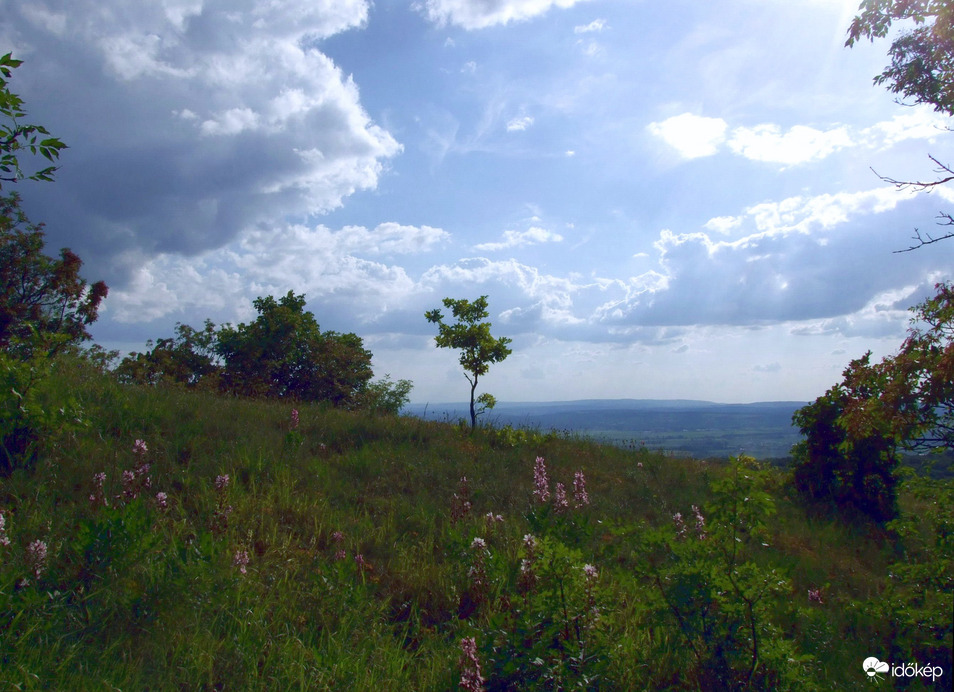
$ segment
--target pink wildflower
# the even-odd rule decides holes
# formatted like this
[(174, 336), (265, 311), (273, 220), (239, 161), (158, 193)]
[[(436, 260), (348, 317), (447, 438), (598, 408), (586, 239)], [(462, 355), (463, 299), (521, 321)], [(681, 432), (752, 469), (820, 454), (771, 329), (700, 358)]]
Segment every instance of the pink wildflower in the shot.
[(535, 538), (530, 534), (526, 534), (523, 539), (523, 546), (525, 551), (526, 557), (521, 560), (518, 581), (518, 587), (524, 593), (532, 591), (537, 582), (537, 576), (534, 570), (535, 563), (537, 557), (536, 552), (537, 544)]
[(356, 564), (359, 570), (367, 569), (367, 563), (365, 559), (361, 553), (357, 553), (354, 558)]
[(673, 515), (673, 520), (677, 530), (677, 538), (680, 539), (684, 538), (686, 533), (686, 526), (681, 513), (678, 512)]
[(47, 544), (43, 541), (39, 540), (35, 540), (28, 545), (26, 553), (26, 559), (36, 579), (38, 579), (45, 570), (46, 566), (48, 550)]
[(168, 495), (164, 492), (161, 491), (156, 494), (155, 499), (157, 505), (160, 510), (164, 510), (168, 508)]
[(249, 556), (247, 551), (243, 550), (237, 550), (234, 555), (233, 560), (233, 565), (239, 568), (239, 572), (243, 575), (247, 573), (247, 566), (249, 563)]
[(825, 603), (822, 598), (821, 590), (817, 588), (809, 588), (808, 591), (808, 598), (810, 602), (815, 602), (821, 604)]
[(586, 482), (583, 470), (581, 469), (574, 474), (573, 490), (574, 502), (576, 509), (589, 504), (589, 500), (586, 488)]
[(496, 514), (496, 515), (492, 512), (488, 512), (485, 516), (488, 531), (493, 532), (497, 524), (501, 523), (505, 520), (501, 514)]
[(138, 439), (134, 441), (133, 449), (133, 453), (139, 455), (144, 455), (148, 452), (148, 448), (144, 440)]
[(10, 541), (6, 534), (6, 530), (5, 521), (6, 523), (5, 515), (0, 511), (0, 546), (6, 547), (10, 545)]
[(594, 565), (590, 564), (584, 564), (583, 571), (587, 579), (595, 581), (598, 577), (598, 570)]
[(706, 538), (705, 525), (705, 519), (697, 505), (692, 505), (691, 508), (694, 514), (696, 521), (695, 530), (700, 541)]
[(340, 561), (345, 559), (347, 555), (345, 549), (338, 549), (334, 554), (334, 561)]
[(147, 475), (151, 466), (147, 463), (143, 462), (138, 467), (133, 470), (123, 470), (122, 477), (123, 492), (122, 497), (127, 500), (131, 500), (136, 499), (143, 490), (148, 490), (151, 486), (151, 478)]
[(298, 428), (299, 424), (299, 413), (297, 409), (292, 409), (290, 417), (290, 426), (293, 430)]
[(336, 544), (341, 544), (344, 540), (344, 534), (339, 530), (337, 530), (332, 533), (331, 538), (332, 542)]
[(554, 500), (555, 512), (561, 513), (568, 508), (568, 504), (565, 487), (562, 482), (557, 482), (555, 487)]
[(93, 475), (94, 492), (89, 495), (89, 500), (91, 504), (96, 505), (108, 506), (108, 502), (103, 489), (106, 478), (106, 474), (104, 472), (100, 472)]
[(454, 493), (451, 503), (451, 519), (455, 522), (460, 520), (469, 514), (472, 507), (470, 500), (469, 482), (466, 476), (462, 476), (460, 480), (457, 493)]
[(228, 486), (230, 482), (230, 477), (227, 473), (222, 475), (218, 475), (215, 480), (214, 484), (216, 491), (224, 491)]
[(467, 692), (483, 692), (485, 679), (482, 677), (480, 661), (477, 652), (477, 647), (475, 639), (471, 638), (463, 638), (460, 643), (462, 654), (459, 660), (459, 665), (461, 672), (460, 685), (461, 689)]
[(544, 458), (538, 456), (535, 461), (534, 472), (534, 484), (535, 486), (534, 495), (538, 502), (545, 503), (549, 500), (550, 495), (549, 486), (549, 482)]

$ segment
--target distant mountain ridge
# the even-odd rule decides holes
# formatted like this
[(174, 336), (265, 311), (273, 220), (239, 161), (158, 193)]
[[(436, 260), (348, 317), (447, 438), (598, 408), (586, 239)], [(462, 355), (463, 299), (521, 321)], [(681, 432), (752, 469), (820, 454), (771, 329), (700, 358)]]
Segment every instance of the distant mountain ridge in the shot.
[[(727, 404), (701, 400), (617, 399), (588, 399), (584, 400), (545, 402), (499, 402), (495, 408), (486, 414), (488, 423), (498, 426), (530, 427), (545, 430), (565, 430), (598, 438), (617, 444), (639, 445), (702, 458), (731, 456), (743, 452), (759, 458), (780, 458), (788, 456), (792, 445), (799, 441), (801, 435), (792, 424), (792, 414), (808, 402), (780, 401)], [(455, 420), (468, 417), (468, 403), (418, 404), (407, 405), (405, 412), (432, 420)]]

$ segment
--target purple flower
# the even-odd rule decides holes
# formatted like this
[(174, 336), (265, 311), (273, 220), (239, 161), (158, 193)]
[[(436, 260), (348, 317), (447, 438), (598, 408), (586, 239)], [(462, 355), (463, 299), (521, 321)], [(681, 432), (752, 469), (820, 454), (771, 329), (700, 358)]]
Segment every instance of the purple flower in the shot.
[(332, 533), (331, 538), (332, 542), (336, 544), (341, 544), (344, 540), (344, 534), (339, 530), (337, 530)]
[(598, 570), (594, 565), (590, 564), (584, 564), (583, 571), (587, 579), (594, 581), (598, 578)]
[(216, 477), (214, 484), (216, 490), (221, 492), (225, 490), (228, 486), (230, 482), (230, 478), (228, 474), (223, 474)]
[(554, 496), (554, 504), (556, 512), (561, 513), (568, 508), (568, 504), (565, 487), (562, 482), (557, 482), (556, 484)]
[(686, 531), (686, 527), (682, 514), (678, 512), (673, 515), (673, 519), (675, 526), (677, 530), (677, 538), (681, 539), (685, 537)]
[(692, 505), (691, 508), (694, 514), (696, 521), (695, 530), (700, 541), (706, 538), (705, 525), (705, 519), (697, 505)]
[(461, 672), (460, 685), (461, 689), (467, 692), (482, 692), (484, 689), (484, 684), (485, 680), (482, 676), (481, 667), (477, 651), (476, 640), (472, 638), (463, 638), (460, 643), (462, 654), (459, 660), (459, 665)]
[(237, 550), (234, 555), (233, 560), (233, 565), (239, 568), (239, 572), (243, 575), (247, 573), (247, 566), (249, 563), (249, 556), (247, 551), (243, 550)]
[(821, 604), (825, 603), (822, 598), (821, 590), (817, 588), (809, 588), (808, 591), (808, 598), (810, 602), (815, 602)]
[(45, 570), (47, 558), (48, 550), (47, 544), (43, 541), (39, 540), (35, 540), (28, 545), (26, 552), (26, 556), (27, 562), (37, 580)]
[(297, 409), (292, 409), (290, 417), (290, 426), (293, 430), (298, 428), (299, 424), (299, 413)]
[(586, 482), (583, 470), (581, 469), (575, 473), (573, 484), (573, 492), (575, 507), (578, 508), (589, 504), (589, 500), (586, 488)]
[(148, 448), (144, 440), (138, 439), (134, 441), (133, 449), (133, 453), (139, 455), (144, 455), (148, 452)]
[(549, 499), (550, 495), (549, 486), (549, 482), (544, 457), (537, 456), (535, 461), (534, 470), (534, 481), (535, 489), (533, 494), (539, 503), (546, 503)]
[(5, 515), (0, 511), (0, 546), (6, 547), (10, 545), (10, 541), (6, 534), (6, 530), (5, 521), (6, 523)]
[(460, 520), (469, 514), (472, 507), (470, 500), (469, 482), (466, 476), (460, 478), (458, 490), (453, 496), (451, 502), (451, 519), (455, 522)]
[(168, 497), (165, 492), (159, 491), (155, 497), (156, 503), (159, 509), (163, 510), (167, 509), (168, 505)]

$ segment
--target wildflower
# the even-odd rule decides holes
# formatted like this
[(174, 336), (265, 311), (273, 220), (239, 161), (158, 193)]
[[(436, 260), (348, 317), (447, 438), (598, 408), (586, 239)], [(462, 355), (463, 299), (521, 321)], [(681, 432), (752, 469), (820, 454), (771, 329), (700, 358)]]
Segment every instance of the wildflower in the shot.
[(821, 604), (825, 603), (822, 598), (821, 590), (817, 588), (808, 588), (808, 598), (810, 602), (815, 602)]
[(0, 511), (0, 546), (6, 547), (10, 545), (10, 541), (6, 534), (5, 515)]
[(705, 519), (696, 505), (692, 505), (691, 508), (694, 514), (696, 521), (695, 530), (700, 541), (706, 538), (705, 525)]
[(137, 498), (142, 491), (147, 490), (151, 487), (151, 478), (147, 475), (151, 466), (147, 463), (143, 462), (139, 466), (132, 470), (123, 470), (122, 477), (123, 492), (122, 497), (126, 500), (132, 500)]
[(457, 493), (454, 493), (451, 503), (451, 519), (455, 522), (464, 518), (470, 511), (472, 507), (470, 500), (469, 482), (466, 476), (462, 476), (460, 480)]
[(218, 475), (215, 480), (214, 484), (216, 491), (224, 491), (228, 486), (230, 482), (230, 477), (227, 473), (222, 475)]
[(643, 468), (643, 463), (641, 462), (637, 462), (637, 468)]
[(47, 544), (43, 541), (39, 540), (35, 540), (28, 545), (26, 552), (26, 556), (27, 562), (37, 580), (45, 570), (47, 558), (48, 550)]
[(488, 531), (493, 532), (495, 527), (498, 523), (502, 523), (504, 520), (502, 514), (496, 514), (496, 515), (492, 512), (488, 512), (485, 516)]
[(293, 430), (298, 428), (299, 424), (299, 413), (297, 409), (292, 409), (290, 417), (290, 426)]
[(574, 502), (576, 509), (589, 504), (589, 500), (586, 488), (586, 482), (583, 470), (582, 469), (574, 473), (573, 489)]
[(345, 549), (338, 549), (334, 554), (334, 561), (340, 561), (345, 559), (347, 555)]
[(594, 565), (590, 564), (584, 564), (583, 571), (588, 580), (593, 580), (595, 581), (598, 577), (598, 570)]
[(484, 689), (484, 684), (485, 680), (482, 676), (480, 662), (477, 653), (476, 639), (472, 638), (463, 638), (460, 643), (462, 654), (459, 660), (459, 666), (461, 670), (460, 687), (467, 692), (482, 692)]
[(681, 539), (685, 537), (686, 531), (686, 526), (681, 513), (678, 512), (673, 515), (673, 520), (677, 530), (677, 538)]
[(543, 503), (547, 502), (550, 496), (549, 486), (549, 482), (544, 458), (538, 456), (535, 461), (534, 472), (534, 482), (535, 486), (534, 495), (539, 503)]
[(567, 499), (565, 487), (562, 482), (556, 483), (554, 498), (554, 504), (556, 512), (561, 513), (569, 507)]
[(133, 449), (133, 453), (139, 455), (145, 455), (148, 451), (147, 445), (144, 440), (138, 439), (134, 441)]
[(468, 571), (468, 575), (471, 580), (471, 593), (473, 601), (477, 604), (484, 602), (488, 594), (489, 586), (486, 570), (486, 559), (489, 554), (486, 542), (483, 538), (475, 537), (470, 546), (473, 553), (472, 563)]
[(332, 533), (331, 538), (332, 542), (336, 544), (341, 544), (344, 540), (344, 534), (339, 530), (337, 530)]
[(534, 537), (530, 534), (526, 534), (523, 539), (523, 546), (527, 556), (521, 560), (518, 581), (518, 586), (520, 590), (526, 593), (532, 590), (537, 582), (537, 576), (534, 571), (537, 543)]
[(168, 495), (164, 492), (161, 491), (156, 493), (155, 500), (157, 505), (160, 510), (164, 510), (168, 508)]
[(359, 570), (366, 569), (367, 564), (362, 554), (356, 553), (354, 559), (356, 564)]
[(105, 495), (103, 488), (106, 479), (106, 475), (104, 472), (100, 472), (93, 475), (94, 492), (89, 495), (89, 500), (91, 504), (96, 505), (108, 506), (108, 501)]
[(233, 560), (233, 565), (239, 568), (239, 572), (243, 575), (247, 573), (247, 566), (249, 563), (249, 556), (247, 551), (243, 550), (237, 550), (234, 555)]

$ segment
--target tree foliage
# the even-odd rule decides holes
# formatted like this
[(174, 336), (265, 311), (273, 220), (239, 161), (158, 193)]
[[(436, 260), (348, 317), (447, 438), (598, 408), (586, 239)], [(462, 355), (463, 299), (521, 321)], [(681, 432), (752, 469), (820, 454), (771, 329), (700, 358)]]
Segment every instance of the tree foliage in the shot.
[(859, 7), (860, 14), (855, 17), (849, 29), (846, 45), (850, 47), (863, 38), (873, 40), (886, 37), (890, 28), (896, 23), (907, 21), (915, 26), (901, 32), (893, 41), (889, 50), (890, 63), (881, 74), (873, 78), (876, 85), (886, 85), (890, 91), (915, 104), (927, 104), (948, 115), (954, 115), (954, 63), (951, 58), (954, 53), (954, 4), (948, 0), (864, 0)]
[(222, 385), (226, 390), (244, 395), (295, 399), (307, 401), (328, 401), (337, 406), (353, 407), (358, 405), (360, 396), (373, 374), (371, 367), (371, 353), (364, 349), (362, 339), (353, 333), (321, 332), (313, 314), (304, 310), (305, 297), (290, 293), (276, 301), (273, 297), (259, 298), (252, 302), (259, 315), (254, 322), (233, 327), (228, 325), (219, 329), (216, 350), (223, 362)]
[[(96, 320), (100, 304), (109, 292), (106, 283), (99, 281), (90, 286), (80, 277), (81, 259), (67, 248), (61, 250), (59, 259), (50, 258), (43, 253), (45, 241), (42, 226), (30, 223), (19, 205), (19, 197), (16, 193), (0, 198), (0, 348), (27, 358), (38, 349), (53, 351), (68, 343), (77, 343), (91, 337), (85, 328)], [(63, 338), (51, 340), (53, 334)]]
[(8, 53), (0, 57), (0, 127), (0, 190), (4, 183), (16, 182), (25, 178), (34, 180), (51, 181), (57, 166), (48, 166), (27, 176), (22, 169), (19, 158), (20, 152), (27, 151), (34, 155), (39, 154), (51, 162), (55, 162), (66, 145), (56, 138), (49, 136), (49, 132), (42, 126), (21, 123), (20, 119), (26, 116), (22, 99), (10, 91), (7, 85), (13, 70), (21, 65), (23, 61), (13, 59), (12, 54)]
[(954, 283), (940, 283), (935, 286), (936, 294), (912, 309), (913, 315), (907, 337), (896, 355), (885, 358), (878, 364), (870, 364), (870, 353), (852, 363), (845, 372), (843, 388), (847, 397), (843, 419), (847, 432), (854, 437), (878, 435), (891, 439), (905, 449), (916, 452), (954, 450)]
[(444, 307), (450, 309), (456, 322), (452, 324), (444, 323), (444, 317), (439, 309), (434, 309), (425, 313), (427, 321), (438, 325), (439, 332), (435, 340), (437, 347), (460, 349), (461, 353), (459, 361), (464, 370), (464, 374), (470, 384), (470, 412), (472, 428), (476, 427), (476, 420), (480, 411), (493, 406), (494, 398), (486, 393), (475, 399), (475, 393), (479, 378), (488, 372), (490, 364), (503, 361), (512, 351), (508, 347), (512, 340), (505, 337), (495, 338), (490, 334), (491, 322), (481, 322), (489, 316), (487, 309), (487, 296), (482, 296), (472, 302), (465, 299), (444, 298), (443, 303)]
[[(864, 0), (848, 31), (846, 46), (850, 47), (863, 38), (874, 40), (886, 37), (891, 27), (899, 22), (910, 25), (893, 40), (888, 52), (891, 62), (874, 80), (875, 85), (883, 85), (910, 105), (925, 104), (933, 106), (935, 110), (950, 116), (954, 115), (954, 3), (949, 0)], [(938, 178), (934, 180), (897, 180), (887, 176), (878, 176), (900, 189), (910, 188), (924, 192), (954, 180), (954, 170), (931, 155)], [(936, 235), (915, 229), (912, 245), (901, 252), (909, 251), (954, 237), (954, 231)], [(941, 211), (938, 215), (938, 225), (945, 227), (954, 226), (954, 217)]]
[(216, 351), (217, 337), (215, 326), (210, 320), (206, 320), (204, 329), (197, 330), (188, 325), (178, 323), (175, 337), (158, 339), (155, 343), (147, 342), (149, 350), (144, 352), (130, 352), (114, 370), (119, 381), (125, 384), (140, 384), (153, 385), (163, 383), (177, 383), (192, 387), (199, 386), (217, 386), (221, 363)]
[(936, 285), (936, 295), (912, 308), (913, 315), (907, 337), (897, 354), (872, 365), (869, 353), (851, 362), (844, 372), (842, 381), (813, 403), (796, 412), (794, 420), (807, 439), (794, 447), (794, 482), (800, 491), (813, 498), (829, 500), (841, 508), (860, 512), (880, 522), (894, 518), (896, 511), (896, 480), (894, 473), (901, 450), (918, 452), (951, 450), (954, 446), (954, 284), (943, 283)]

